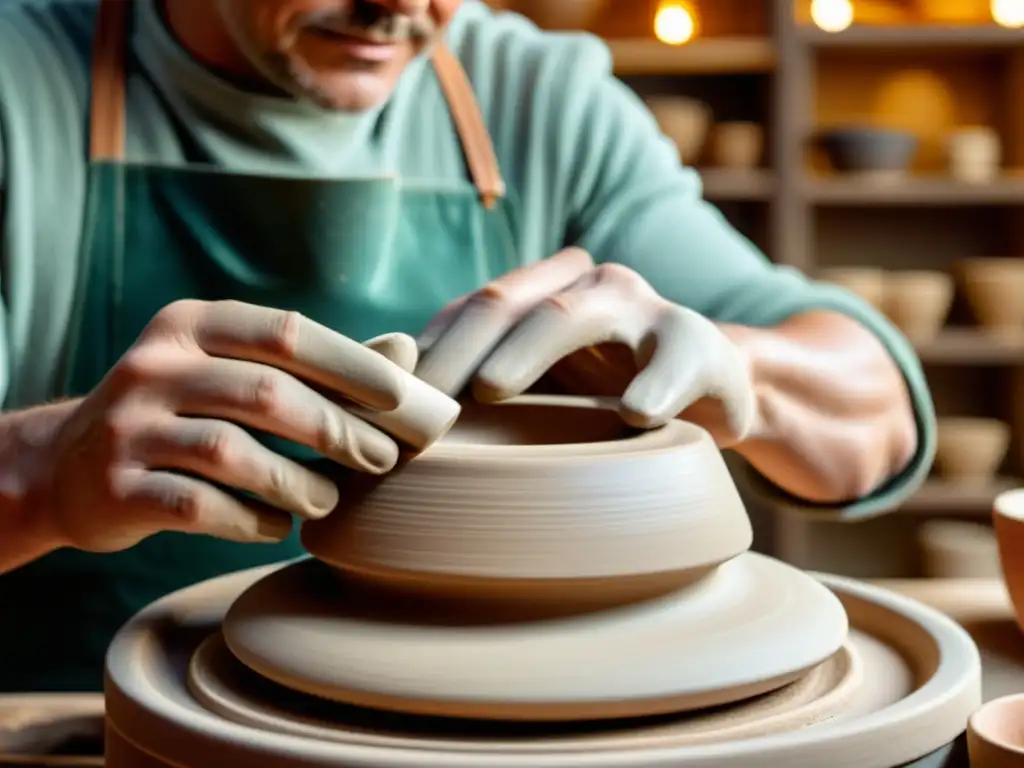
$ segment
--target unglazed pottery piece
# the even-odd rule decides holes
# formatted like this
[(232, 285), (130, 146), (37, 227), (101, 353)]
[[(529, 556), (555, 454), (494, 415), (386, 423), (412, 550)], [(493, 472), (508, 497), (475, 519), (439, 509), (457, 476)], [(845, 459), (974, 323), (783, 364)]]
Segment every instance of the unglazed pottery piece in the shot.
[(993, 507), (993, 520), (1002, 572), (1018, 624), (1024, 630), (1024, 488), (1005, 492), (996, 497)]
[(1017, 339), (1024, 331), (1024, 303), (1019, 298), (1024, 295), (1024, 258), (973, 258), (962, 262), (961, 267), (963, 290), (972, 311), (983, 330)]
[(764, 132), (762, 126), (754, 122), (736, 121), (719, 123), (714, 127), (712, 145), (712, 161), (714, 165), (725, 168), (744, 170), (754, 169), (761, 164), (764, 146)]
[(677, 419), (649, 432), (629, 429), (617, 414), (617, 400), (526, 396), (497, 405), (465, 404), (461, 418), (444, 439), (407, 464), (381, 477), (357, 476), (347, 483), (341, 509), (323, 520), (302, 526), (302, 543), (313, 556), (365, 580), (432, 594), (473, 594), (545, 601), (600, 600), (615, 603), (634, 596), (653, 594), (689, 581), (750, 548), (752, 532), (746, 512), (717, 445), (703, 429)]
[(541, 721), (633, 717), (717, 706), (774, 690), (791, 682), (838, 651), (847, 633), (847, 619), (838, 600), (810, 576), (775, 560), (747, 552), (690, 586), (637, 603), (583, 612), (566, 605), (557, 614), (538, 613), (535, 605), (508, 607), (483, 600), (405, 598), (346, 581), (322, 563), (310, 560), (277, 572), (248, 589), (229, 610), (223, 627), (227, 645), (243, 664), (280, 685), (329, 700), (387, 710), (454, 717)]
[(921, 547), (925, 575), (929, 578), (952, 579), (985, 579), (998, 578), (1001, 573), (996, 539), (993, 530), (987, 526), (968, 522), (944, 520), (935, 520), (926, 522), (919, 530), (918, 536)]
[(822, 270), (817, 274), (820, 280), (840, 286), (855, 294), (876, 308), (882, 311), (884, 302), (886, 273), (883, 269), (872, 267), (837, 267)]
[(908, 270), (890, 272), (885, 275), (884, 286), (883, 311), (896, 326), (910, 339), (916, 342), (933, 340), (942, 327), (950, 310), (954, 295), (954, 282), (952, 277), (945, 272)]
[(1002, 153), (1000, 137), (994, 129), (986, 126), (977, 126), (954, 130), (947, 137), (947, 149), (951, 176), (957, 180), (972, 184), (991, 183), (999, 177)]
[(967, 734), (971, 768), (1024, 768), (1024, 694), (1000, 698), (988, 702), (971, 716)]
[(708, 105), (695, 99), (677, 96), (658, 96), (646, 98), (646, 102), (663, 133), (676, 144), (681, 162), (685, 165), (691, 165), (696, 162), (706, 142), (712, 119), (712, 112)]
[(1009, 425), (998, 420), (982, 418), (940, 418), (938, 422), (938, 437), (935, 464), (941, 475), (954, 483), (980, 485), (989, 482), (995, 474), (1005, 457), (1011, 436)]
[[(951, 620), (908, 599), (854, 581), (820, 575), (814, 576), (841, 599), (852, 625), (848, 648), (863, 662), (865, 682), (844, 712), (825, 722), (785, 732), (695, 745), (689, 742), (683, 715), (681, 745), (671, 741), (672, 721), (612, 723), (613, 732), (596, 732), (597, 725), (576, 724), (568, 731), (535, 725), (532, 734), (484, 723), (430, 723), (383, 714), (364, 715), (350, 727), (345, 712), (336, 708), (324, 726), (343, 732), (330, 741), (240, 725), (208, 709), (188, 691), (189, 660), (205, 639), (216, 635), (228, 606), (253, 584), (276, 569), (272, 566), (222, 577), (173, 594), (141, 612), (119, 632), (108, 653), (106, 699), (108, 722), (107, 768), (222, 768), (231, 764), (254, 768), (327, 767), (348, 768), (665, 768), (822, 768), (882, 768), (918, 762), (930, 766), (965, 729), (968, 717), (980, 704), (980, 669), (977, 649), (965, 631)], [(274, 697), (265, 710), (283, 709), (294, 724), (304, 715), (314, 721), (331, 703), (319, 703), (291, 712), (292, 700)], [(649, 745), (639, 734), (651, 727), (657, 735)], [(495, 745), (514, 741), (516, 749), (508, 752)], [(770, 653), (779, 647), (763, 643), (759, 652)], [(403, 653), (419, 653), (411, 642)]]

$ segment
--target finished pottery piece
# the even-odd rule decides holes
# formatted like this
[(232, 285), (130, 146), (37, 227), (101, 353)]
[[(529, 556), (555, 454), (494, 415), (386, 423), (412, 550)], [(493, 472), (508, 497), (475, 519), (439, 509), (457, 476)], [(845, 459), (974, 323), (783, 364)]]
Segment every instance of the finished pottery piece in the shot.
[(993, 521), (997, 542), (1002, 573), (1018, 625), (1024, 630), (1024, 488), (1004, 492), (996, 497), (993, 506)]
[(676, 144), (682, 165), (691, 165), (695, 163), (705, 145), (712, 118), (712, 112), (707, 104), (692, 98), (666, 95), (649, 97), (646, 102), (662, 132)]
[[(790, 697), (787, 689), (718, 711), (666, 716), (655, 720), (565, 724), (471, 722), (372, 712), (323, 701), (281, 688), (234, 661), (217, 634), (229, 605), (258, 582), (300, 564), (272, 566), (221, 577), (170, 595), (141, 612), (118, 633), (107, 656), (107, 768), (218, 768), (229, 765), (263, 768), (318, 766), (322, 768), (480, 768), (671, 768), (775, 768), (780, 765), (852, 768), (933, 764), (964, 731), (969, 717), (980, 705), (980, 661), (977, 648), (965, 631), (950, 619), (907, 598), (851, 580), (815, 574), (811, 576), (838, 597), (850, 619), (851, 633), (840, 652), (851, 659), (833, 657), (807, 674), (819, 676), (813, 687), (832, 702), (815, 711), (806, 686)], [(517, 654), (508, 659), (510, 678), (537, 660)], [(783, 647), (760, 642), (759, 653), (770, 656)], [(861, 685), (843, 667), (861, 663)], [(405, 655), (421, 652), (412, 642), (400, 650)], [(800, 626), (792, 626), (791, 637), (799, 637)], [(628, 663), (632, 655), (623, 654), (619, 663)]]
[(956, 129), (947, 136), (947, 146), (950, 173), (953, 178), (967, 183), (976, 184), (991, 183), (999, 177), (1002, 151), (1000, 137), (994, 129), (983, 126)]
[(954, 296), (954, 282), (952, 277), (945, 272), (908, 270), (889, 272), (884, 279), (883, 311), (896, 326), (911, 340), (917, 342), (930, 341), (938, 335), (949, 313)]
[(947, 520), (932, 520), (922, 525), (918, 532), (918, 540), (921, 547), (925, 577), (933, 579), (999, 579), (1001, 574), (997, 542), (993, 530), (988, 526), (975, 523)]
[(986, 703), (969, 720), (967, 736), (971, 768), (1024, 768), (1024, 693), (1000, 698)]
[(991, 481), (1006, 455), (1011, 435), (1009, 425), (996, 419), (980, 418), (952, 418), (938, 419), (938, 441), (935, 462), (936, 467), (942, 476), (957, 484), (983, 485)]
[(714, 127), (712, 145), (712, 161), (714, 165), (727, 169), (742, 170), (751, 170), (758, 167), (761, 163), (764, 147), (764, 132), (762, 126), (754, 122), (737, 121), (719, 123)]
[(917, 136), (905, 131), (868, 127), (849, 127), (824, 130), (818, 135), (818, 141), (834, 170), (847, 175), (854, 175), (866, 181), (898, 181), (904, 177), (911, 166), (918, 144)]
[(747, 513), (718, 447), (703, 429), (677, 419), (649, 432), (628, 428), (618, 414), (616, 399), (525, 396), (496, 405), (466, 404), (458, 424), (439, 442), (411, 462), (383, 476), (360, 476), (347, 487), (343, 511), (302, 527), (302, 543), (313, 556), (363, 580), (436, 594), (503, 596), (531, 601), (598, 600), (613, 603), (632, 597), (655, 594), (693, 581), (714, 567), (748, 550), (753, 538)]
[(877, 309), (882, 310), (884, 305), (885, 293), (886, 274), (883, 269), (872, 267), (838, 267), (821, 270), (818, 274), (819, 279), (842, 287), (852, 292)]
[(1024, 293), (1024, 258), (971, 258), (963, 261), (960, 265), (964, 292), (973, 313), (984, 330), (995, 335), (1015, 339), (1024, 334), (1024, 301), (1020, 301)]

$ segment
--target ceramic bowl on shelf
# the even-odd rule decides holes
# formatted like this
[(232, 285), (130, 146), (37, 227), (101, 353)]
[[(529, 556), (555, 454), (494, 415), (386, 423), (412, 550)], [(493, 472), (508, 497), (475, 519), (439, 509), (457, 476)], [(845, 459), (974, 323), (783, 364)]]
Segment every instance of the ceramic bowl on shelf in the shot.
[(1024, 333), (1024, 258), (974, 258), (965, 260), (960, 264), (961, 280), (965, 296), (976, 319), (985, 331), (1001, 336), (1018, 337)]
[(676, 144), (681, 162), (686, 165), (694, 165), (706, 143), (712, 119), (712, 112), (708, 105), (696, 99), (679, 96), (666, 95), (648, 97), (645, 101), (663, 133)]
[(1024, 768), (1024, 693), (1003, 697), (987, 702), (972, 715), (968, 723), (967, 740), (971, 768)]
[(1024, 630), (1024, 487), (1003, 492), (997, 496), (993, 504), (993, 523), (997, 541), (1001, 570), (1018, 625)]
[(819, 270), (818, 279), (844, 288), (855, 294), (880, 311), (883, 307), (886, 276), (885, 270), (874, 267), (836, 267)]
[(466, 404), (452, 431), (424, 453), (383, 477), (358, 476), (347, 488), (343, 507), (323, 520), (302, 524), (302, 543), (311, 554), (339, 570), (379, 583), (412, 587), (421, 592), (522, 596), (553, 599), (601, 597), (616, 601), (629, 593), (655, 592), (683, 584), (747, 550), (753, 538), (748, 516), (717, 445), (703, 429), (679, 419), (647, 432), (629, 429), (618, 415), (617, 401), (583, 398), (526, 396), (495, 405)]
[(986, 418), (950, 417), (938, 419), (938, 441), (935, 464), (940, 474), (953, 483), (965, 485), (983, 485), (991, 481), (1006, 455), (1011, 435), (1009, 425), (999, 420)]
[(918, 147), (918, 138), (910, 132), (884, 128), (851, 126), (826, 129), (818, 133), (818, 142), (836, 172), (873, 180), (901, 179), (909, 169)]
[(937, 336), (949, 313), (954, 295), (954, 280), (949, 274), (939, 271), (923, 270), (889, 271), (884, 279), (883, 311), (889, 318), (907, 337), (916, 342), (930, 341)]
[(737, 170), (749, 170), (757, 168), (761, 164), (764, 148), (764, 132), (762, 126), (757, 123), (748, 121), (732, 121), (719, 123), (714, 127), (712, 137), (712, 161), (714, 165), (723, 168)]
[(952, 520), (931, 520), (922, 525), (918, 532), (918, 541), (920, 546), (926, 578), (953, 579), (978, 578), (999, 579), (1001, 574), (997, 544), (994, 532), (990, 527), (981, 524)]

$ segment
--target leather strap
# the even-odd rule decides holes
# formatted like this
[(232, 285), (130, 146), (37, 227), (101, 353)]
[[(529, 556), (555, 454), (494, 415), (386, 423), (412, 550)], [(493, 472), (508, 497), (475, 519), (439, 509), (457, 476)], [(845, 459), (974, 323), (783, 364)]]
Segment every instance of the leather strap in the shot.
[[(127, 44), (130, 0), (100, 0), (94, 42), (91, 79), (90, 158), (92, 162), (104, 161), (123, 162), (125, 158), (125, 100)], [(435, 50), (432, 61), (455, 125), (471, 176), (485, 207), (490, 208), (505, 194), (505, 187), (492, 143), (470, 82), (461, 64), (448, 48), (442, 44)]]

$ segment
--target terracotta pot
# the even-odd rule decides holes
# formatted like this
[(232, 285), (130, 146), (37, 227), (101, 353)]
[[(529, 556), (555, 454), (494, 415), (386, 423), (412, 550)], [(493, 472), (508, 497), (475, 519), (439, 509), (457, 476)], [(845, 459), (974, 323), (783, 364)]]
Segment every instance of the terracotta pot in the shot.
[(505, 3), (505, 8), (526, 16), (544, 29), (557, 30), (588, 30), (597, 20), (607, 5), (607, 0), (560, 0), (556, 3), (549, 0), (510, 0)]
[(967, 741), (971, 768), (1024, 768), (1024, 694), (1018, 694), (989, 701), (971, 716), (968, 724)]
[(946, 140), (950, 174), (956, 179), (968, 183), (991, 183), (999, 177), (1001, 162), (1001, 141), (997, 131), (988, 127), (980, 126), (976, 127), (958, 129), (950, 133)]
[(929, 578), (956, 579), (968, 579), (975, 578), (998, 579), (1001, 574), (997, 543), (994, 532), (990, 527), (976, 523), (942, 520), (935, 520), (923, 524), (918, 532), (918, 540), (921, 550), (925, 576)]
[(934, 338), (941, 329), (948, 315), (954, 296), (954, 282), (952, 277), (946, 273), (937, 271), (900, 271), (886, 273), (884, 281), (883, 311), (904, 334), (914, 341), (926, 341)]
[(935, 464), (942, 476), (957, 484), (985, 484), (992, 479), (1006, 455), (1011, 435), (1009, 426), (999, 420), (983, 418), (944, 418), (938, 420), (938, 441)]
[(962, 283), (965, 295), (973, 313), (983, 329), (994, 334), (1013, 337), (1020, 336), (1024, 331), (1024, 259), (1014, 258), (977, 258), (965, 260), (961, 265)]
[(818, 274), (819, 279), (842, 287), (852, 292), (876, 308), (882, 310), (884, 301), (886, 274), (883, 269), (871, 267), (839, 267), (820, 270)]
[(736, 121), (719, 123), (714, 128), (712, 161), (714, 165), (726, 168), (747, 170), (758, 167), (761, 163), (764, 146), (764, 133), (761, 125), (751, 122)]
[(710, 107), (701, 101), (687, 97), (673, 96), (649, 97), (646, 102), (663, 133), (676, 144), (682, 163), (688, 165), (695, 163), (706, 142), (712, 116)]
[(1024, 489), (1016, 489), (997, 495), (993, 505), (993, 521), (1002, 573), (1010, 599), (1012, 603), (1017, 623), (1024, 629)]

